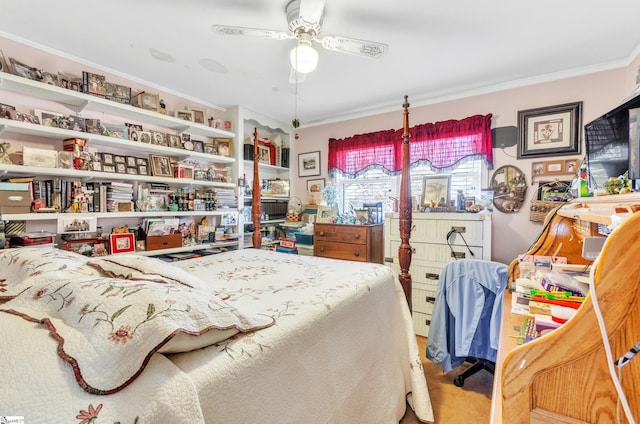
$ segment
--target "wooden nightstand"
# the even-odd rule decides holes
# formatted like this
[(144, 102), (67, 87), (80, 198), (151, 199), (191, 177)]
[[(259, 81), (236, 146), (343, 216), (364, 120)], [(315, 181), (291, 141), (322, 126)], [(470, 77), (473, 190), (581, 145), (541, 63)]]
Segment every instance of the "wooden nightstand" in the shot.
[(383, 241), (383, 224), (364, 225), (334, 224), (316, 223), (314, 226), (314, 256), (365, 262), (383, 263), (384, 254)]

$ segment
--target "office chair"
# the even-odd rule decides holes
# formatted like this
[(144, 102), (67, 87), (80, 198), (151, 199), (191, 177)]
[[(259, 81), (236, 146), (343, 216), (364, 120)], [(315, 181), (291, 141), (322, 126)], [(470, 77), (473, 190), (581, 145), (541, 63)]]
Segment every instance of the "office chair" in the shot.
[(473, 362), (472, 366), (454, 379), (454, 384), (459, 387), (463, 386), (465, 379), (482, 370), (494, 373), (502, 308), (503, 294), (508, 282), (508, 267), (504, 264), (485, 260), (463, 259), (447, 263), (440, 274), (428, 335), (426, 356), (435, 363), (441, 365), (444, 372), (448, 372), (466, 362)]

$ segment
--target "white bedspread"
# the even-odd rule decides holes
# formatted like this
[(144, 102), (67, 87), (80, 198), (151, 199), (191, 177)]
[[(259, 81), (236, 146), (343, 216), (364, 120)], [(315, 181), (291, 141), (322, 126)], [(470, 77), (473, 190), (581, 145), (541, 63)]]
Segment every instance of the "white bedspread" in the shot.
[(206, 421), (212, 423), (382, 423), (397, 423), (405, 411), (405, 397), (409, 396), (417, 416), (424, 421), (433, 421), (433, 415), (411, 320), (402, 289), (389, 268), (385, 266), (249, 249), (180, 262), (176, 265), (211, 283), (211, 288), (230, 303), (236, 302), (245, 309), (274, 316), (277, 325), (249, 334), (235, 336), (225, 342), (192, 353), (172, 355), (171, 360), (191, 377), (203, 401), (202, 408)]
[[(0, 416), (24, 416), (27, 423), (185, 423), (349, 423), (397, 423), (404, 414), (407, 399), (411, 402), (419, 420), (433, 422), (433, 415), (410, 315), (401, 289), (390, 269), (384, 266), (248, 249), (173, 263), (206, 283), (200, 288), (243, 310), (274, 317), (276, 323), (268, 328), (236, 335), (210, 346), (185, 353), (152, 355), (148, 365), (134, 382), (114, 394), (99, 396), (84, 391), (75, 379), (71, 366), (56, 354), (57, 342), (44, 327), (7, 313), (0, 313)], [(8, 279), (0, 289), (12, 291)], [(23, 287), (12, 287), (16, 294)]]

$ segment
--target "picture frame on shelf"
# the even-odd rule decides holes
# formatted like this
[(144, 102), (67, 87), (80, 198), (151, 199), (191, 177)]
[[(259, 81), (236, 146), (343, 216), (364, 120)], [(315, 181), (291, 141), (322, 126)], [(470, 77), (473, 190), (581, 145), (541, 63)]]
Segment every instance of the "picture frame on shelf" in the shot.
[(115, 164), (116, 172), (122, 174), (128, 173), (127, 172), (127, 168), (125, 163), (117, 163)]
[(332, 223), (334, 218), (337, 216), (337, 208), (333, 207), (320, 205), (317, 209), (317, 212), (315, 222), (318, 223)]
[(189, 112), (190, 110), (192, 112), (193, 122), (203, 124), (205, 124), (206, 120), (206, 111), (205, 109), (195, 108), (189, 108)]
[(92, 171), (101, 172), (103, 171), (103, 168), (101, 160), (99, 156), (94, 156), (91, 163), (91, 169)]
[(115, 254), (128, 253), (135, 252), (135, 238), (133, 233), (121, 233), (119, 234), (110, 234), (109, 239), (110, 253)]
[(39, 81), (38, 73), (37, 69), (21, 62), (12, 57), (9, 60), (12, 73), (15, 75), (32, 80)]
[(580, 137), (582, 125), (582, 101), (558, 105), (518, 111), (518, 134), (517, 155), (518, 159), (552, 156), (579, 154), (581, 149)]
[(83, 92), (93, 95), (103, 97), (107, 94), (106, 83), (106, 77), (103, 75), (93, 73), (85, 71), (82, 72), (83, 84)]
[(166, 134), (167, 143), (168, 147), (175, 148), (182, 148), (182, 140), (180, 136), (181, 135), (173, 134)]
[(116, 172), (116, 168), (115, 165), (107, 165), (103, 164), (102, 169), (103, 167), (103, 172), (115, 173)]
[(69, 251), (91, 257), (104, 256), (108, 254), (104, 241), (100, 239), (96, 238), (84, 238), (82, 239), (78, 239), (68, 240), (64, 241), (63, 246), (63, 250)]
[(202, 141), (194, 140), (192, 141), (193, 145), (193, 151), (203, 153), (204, 151), (204, 142)]
[(73, 152), (67, 151), (59, 151), (57, 154), (57, 168), (69, 169), (73, 169)]
[(214, 140), (216, 149), (217, 150), (217, 154), (221, 156), (231, 157), (232, 155), (232, 140), (227, 138), (218, 138)]
[(290, 181), (287, 179), (276, 179), (274, 180), (270, 180), (270, 186), (272, 196), (277, 196), (288, 197), (290, 192)]
[(39, 120), (41, 125), (52, 127), (59, 127), (59, 122), (64, 116), (63, 114), (55, 112), (46, 111), (38, 109), (34, 109), (34, 114)]
[(306, 183), (308, 192), (321, 192), (325, 187), (325, 178), (319, 178), (317, 179), (308, 179)]
[(267, 164), (271, 165), (270, 151), (269, 147), (261, 145), (258, 145), (258, 162), (261, 163)]
[(130, 175), (138, 175), (138, 168), (137, 166), (135, 167), (126, 167), (126, 173)]
[(313, 151), (315, 152), (302, 153), (298, 155), (298, 173), (299, 177), (316, 176), (321, 175), (321, 162), (320, 151)]
[(439, 206), (448, 206), (450, 201), (450, 181), (451, 177), (448, 175), (444, 176), (427, 176), (423, 177), (423, 185), (421, 206), (426, 207), (435, 208)]
[(148, 165), (139, 165), (137, 166), (138, 170), (138, 174), (141, 175), (149, 175)]
[(129, 139), (129, 129), (126, 125), (103, 123), (103, 128), (107, 136), (124, 139)]
[(173, 171), (170, 159), (168, 156), (156, 155), (150, 155), (151, 169), (153, 176), (166, 177), (173, 177)]
[(4, 55), (2, 51), (0, 49), (0, 71), (3, 72), (7, 73), (11, 73), (9, 66)]
[(189, 110), (178, 110), (176, 111), (175, 112), (175, 117), (186, 121), (190, 121), (192, 122), (194, 121), (193, 112)]
[(136, 167), (137, 165), (137, 158), (134, 156), (126, 156), (126, 163), (127, 167)]
[(566, 175), (567, 174), (576, 174), (578, 170), (578, 161), (579, 160), (575, 159), (564, 160), (564, 165)]
[(145, 91), (142, 91), (133, 96), (133, 105), (146, 110), (158, 112), (159, 106), (159, 94), (149, 93)]
[(64, 216), (57, 219), (57, 234), (72, 234), (96, 232), (97, 228), (97, 217), (83, 217), (76, 214), (69, 216), (69, 214), (64, 214)]
[(165, 133), (160, 132), (156, 131), (151, 131), (152, 137), (152, 144), (157, 145), (164, 146), (168, 146), (168, 144), (166, 140)]
[(562, 161), (545, 161), (544, 163), (545, 167), (544, 170), (546, 175), (560, 174), (564, 173), (564, 162)]
[(113, 165), (115, 164), (114, 159), (114, 155), (111, 153), (102, 152), (101, 154), (102, 164), (105, 165)]
[(151, 144), (152, 140), (152, 135), (150, 131), (139, 131), (138, 135), (139, 137), (139, 141), (146, 144)]

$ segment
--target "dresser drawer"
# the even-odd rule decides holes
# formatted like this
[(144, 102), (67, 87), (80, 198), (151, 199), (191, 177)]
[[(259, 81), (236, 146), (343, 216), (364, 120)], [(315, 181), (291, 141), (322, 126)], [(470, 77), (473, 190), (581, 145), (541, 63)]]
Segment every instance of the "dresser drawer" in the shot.
[(359, 244), (366, 245), (368, 236), (368, 227), (355, 225), (343, 225), (339, 226), (333, 225), (327, 225), (315, 224), (314, 233), (315, 241), (324, 241), (346, 243)]
[(429, 327), (431, 320), (431, 316), (432, 315), (414, 311), (412, 314), (412, 317), (415, 334), (424, 337), (428, 337)]
[(368, 260), (367, 255), (367, 246), (364, 244), (356, 244), (340, 242), (323, 241), (316, 236), (314, 244), (314, 256), (333, 258), (364, 262)]
[[(412, 264), (428, 266), (440, 269), (447, 263), (456, 259), (453, 255), (460, 259), (484, 259), (482, 247), (469, 245), (468, 249), (466, 245), (454, 245), (450, 246), (446, 244), (432, 244), (420, 242), (414, 242), (410, 244), (414, 251), (412, 254)], [(397, 252), (400, 242), (391, 240), (390, 245), (391, 250)], [(469, 248), (473, 252), (473, 256), (469, 251)]]

